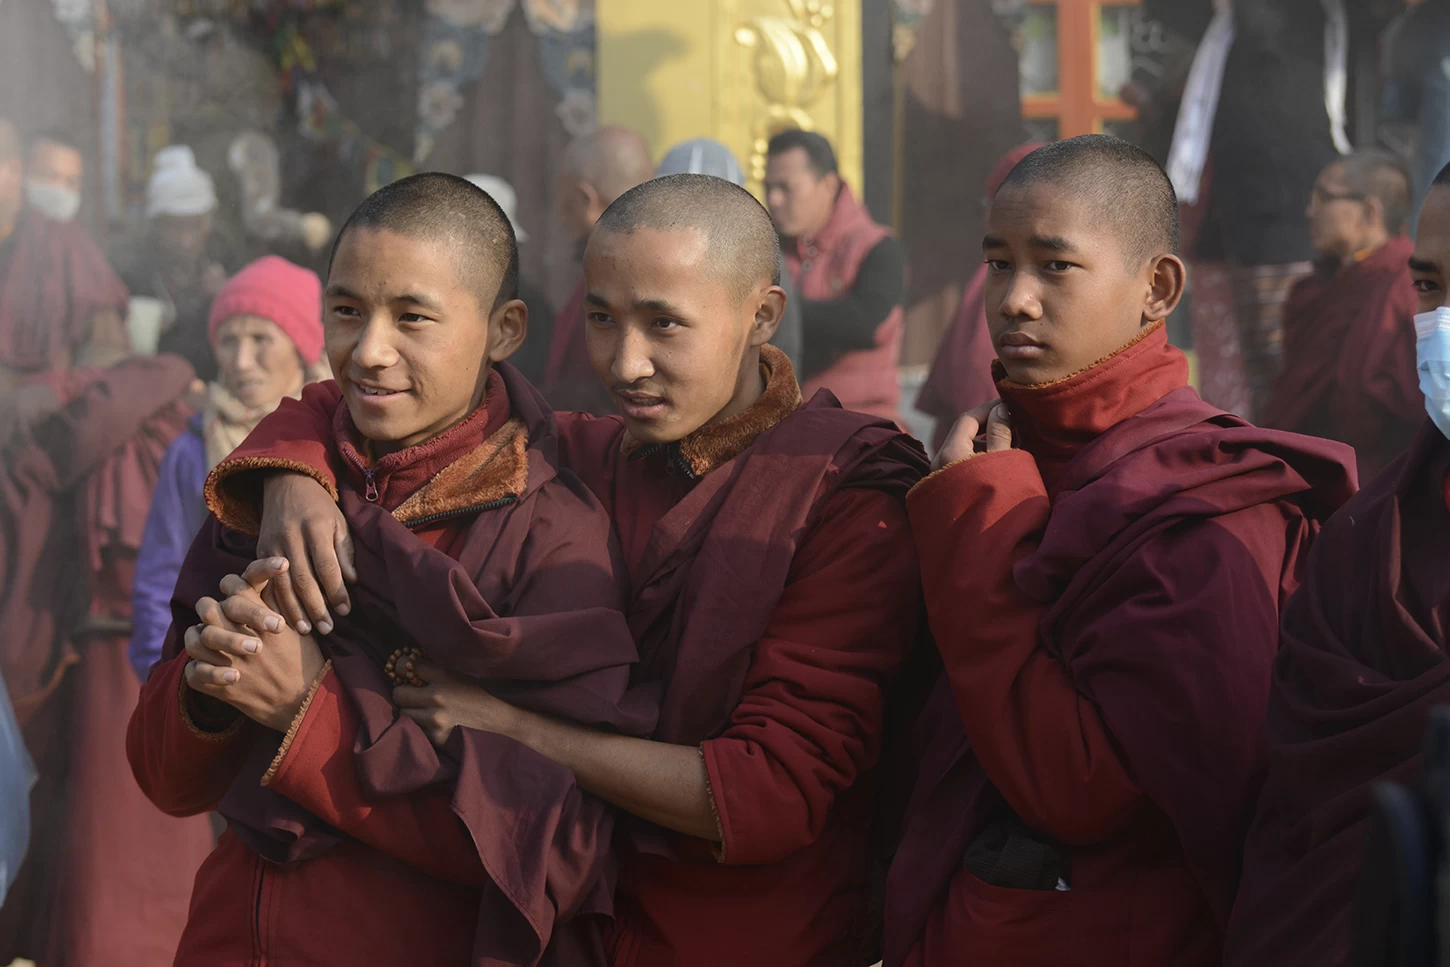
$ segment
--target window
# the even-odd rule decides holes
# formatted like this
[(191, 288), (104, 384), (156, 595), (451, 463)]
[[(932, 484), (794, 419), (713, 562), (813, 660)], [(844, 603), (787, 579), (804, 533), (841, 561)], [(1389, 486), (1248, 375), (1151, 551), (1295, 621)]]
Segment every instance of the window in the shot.
[(1117, 133), (1127, 129), (1136, 116), (1134, 109), (1120, 99), (1119, 92), (1132, 76), (1132, 19), (1138, 0), (1040, 0), (1027, 6), (1019, 29), (1020, 51), (1020, 85), (1025, 126), (1030, 136), (1070, 137), (1095, 132)]

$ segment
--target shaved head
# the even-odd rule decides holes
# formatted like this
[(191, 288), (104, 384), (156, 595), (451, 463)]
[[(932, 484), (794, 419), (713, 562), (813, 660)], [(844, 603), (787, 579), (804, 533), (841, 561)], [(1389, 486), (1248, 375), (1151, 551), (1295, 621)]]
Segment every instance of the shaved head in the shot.
[(517, 297), (519, 266), (517, 243), (511, 223), (499, 205), (487, 193), (465, 179), (442, 173), (426, 173), (411, 176), (382, 188), (367, 198), (345, 222), (334, 244), (328, 270), (342, 240), (350, 232), (363, 229), (391, 232), (405, 237), (437, 242), (453, 254), (461, 279), (476, 292), (481, 307), (495, 308)]
[(708, 245), (710, 270), (741, 300), (759, 284), (779, 285), (780, 254), (778, 237), (768, 211), (747, 190), (721, 178), (699, 174), (679, 174), (652, 179), (624, 193), (601, 216), (591, 237), (604, 233), (628, 234), (642, 230), (670, 231), (695, 230), (705, 237)]
[(1129, 142), (1107, 135), (1087, 135), (1047, 144), (1028, 155), (1013, 168), (996, 194), (1044, 183), (1060, 186), (1088, 203), (1116, 233), (1133, 270), (1159, 254), (1176, 254), (1179, 247), (1179, 216), (1176, 194), (1164, 170), (1149, 154)]
[(630, 189), (653, 177), (655, 170), (647, 143), (638, 132), (623, 126), (605, 126), (576, 139), (569, 145), (564, 157), (565, 167), (573, 177), (591, 185), (599, 195), (600, 203), (606, 207)]
[(1378, 200), (1382, 206), (1386, 230), (1392, 235), (1402, 232), (1410, 214), (1412, 190), (1409, 169), (1405, 162), (1395, 155), (1380, 149), (1369, 149), (1355, 152), (1332, 163), (1342, 166), (1345, 182), (1350, 191), (1366, 198)]

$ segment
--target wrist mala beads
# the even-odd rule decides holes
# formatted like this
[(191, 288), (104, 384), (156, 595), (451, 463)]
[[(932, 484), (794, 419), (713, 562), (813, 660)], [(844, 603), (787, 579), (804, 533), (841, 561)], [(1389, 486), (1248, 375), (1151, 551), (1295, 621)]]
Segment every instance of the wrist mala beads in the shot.
[(403, 647), (395, 650), (386, 661), (384, 671), (394, 685), (410, 685), (416, 687), (423, 687), (428, 683), (415, 673), (415, 665), (424, 655), (417, 647)]

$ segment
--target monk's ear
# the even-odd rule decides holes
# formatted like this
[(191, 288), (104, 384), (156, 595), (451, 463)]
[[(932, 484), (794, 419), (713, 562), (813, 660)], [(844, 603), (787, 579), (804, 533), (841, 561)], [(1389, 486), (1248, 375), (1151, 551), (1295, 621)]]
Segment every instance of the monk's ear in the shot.
[(488, 358), (494, 363), (505, 361), (518, 351), (526, 338), (528, 326), (528, 310), (524, 302), (518, 299), (514, 299), (500, 306), (491, 314), (489, 322), (490, 331), (487, 352)]
[(1386, 214), (1383, 202), (1379, 198), (1369, 197), (1364, 200), (1369, 224), (1382, 226), (1386, 232), (1392, 235), (1394, 231), (1386, 220)]
[(1155, 323), (1167, 318), (1175, 309), (1183, 297), (1186, 287), (1186, 266), (1177, 255), (1165, 254), (1156, 257), (1149, 267), (1149, 287), (1143, 311), (1144, 325)]
[(586, 213), (591, 222), (597, 222), (607, 205), (603, 205), (601, 195), (595, 186), (589, 182), (581, 179), (576, 184), (575, 190), (577, 191), (582, 202), (582, 211)]
[(787, 298), (786, 294), (780, 286), (772, 285), (752, 294), (752, 300), (758, 303), (752, 324), (749, 340), (750, 347), (758, 347), (766, 344), (774, 337), (784, 314)]

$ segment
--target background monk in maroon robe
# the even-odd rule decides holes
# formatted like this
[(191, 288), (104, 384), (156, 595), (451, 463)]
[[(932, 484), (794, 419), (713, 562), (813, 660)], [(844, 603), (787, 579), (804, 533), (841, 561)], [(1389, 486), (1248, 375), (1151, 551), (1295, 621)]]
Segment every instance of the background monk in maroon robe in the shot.
[[(127, 291), (98, 248), (77, 222), (60, 223), (24, 206), (24, 164), (20, 143), (12, 124), (0, 118), (0, 393), (15, 387), (30, 374), (77, 365), (106, 365), (125, 356), (129, 349), (124, 327), (128, 297)], [(52, 395), (49, 408), (39, 406), (45, 394), (39, 390), (31, 408), (35, 419), (59, 405)]]
[[(622, 416), (561, 416), (564, 458), (609, 509), (620, 537), (632, 587), (628, 617), (641, 653), (635, 682), (662, 697), (660, 721), (649, 741), (613, 735), (519, 709), (502, 696), (444, 681), (395, 694), (443, 742), (457, 724), (512, 736), (571, 769), (585, 788), (633, 814), (619, 832), (620, 872), (608, 952), (614, 965), (780, 964), (811, 965), (862, 963), (876, 762), (881, 742), (884, 690), (915, 635), (919, 608), (917, 576), (901, 499), (925, 467), (920, 448), (887, 422), (843, 410), (828, 391), (804, 403), (785, 354), (768, 345), (783, 308), (777, 245), (769, 216), (747, 192), (721, 179), (687, 174), (653, 180), (625, 194), (600, 218), (586, 255), (589, 353)], [(323, 488), (298, 475), (279, 475), (266, 483), (265, 546), (306, 562), (332, 557), (336, 512)], [(260, 425), (236, 457), (216, 470), (245, 505), (248, 480), (259, 465), (297, 469), (299, 459), (329, 482), (336, 471), (307, 441), (322, 434), (321, 410), (307, 397)], [(326, 605), (308, 584), (309, 621)]]
[(1411, 448), (1331, 519), (1312, 552), (1304, 583), (1285, 611), (1280, 655), (1275, 663), (1268, 717), (1269, 769), (1244, 855), (1244, 876), (1229, 935), (1226, 962), (1234, 967), (1267, 964), (1301, 967), (1349, 963), (1353, 899), (1366, 848), (1372, 788), (1379, 781), (1418, 782), (1429, 713), (1450, 702), (1450, 663), (1445, 632), (1450, 621), (1450, 575), (1445, 552), (1450, 536), (1450, 352), (1450, 170), (1441, 173), (1421, 209), (1411, 269), (1418, 296), (1419, 368), (1429, 414)]
[(1368, 481), (1407, 447), (1423, 420), (1423, 403), (1415, 376), (1413, 316), (1417, 302), (1407, 263), (1414, 243), (1402, 234), (1411, 202), (1410, 176), (1402, 161), (1381, 151), (1364, 151), (1328, 164), (1316, 183), (1307, 213), (1318, 261), (1315, 273), (1295, 285), (1285, 305), (1282, 366), (1262, 422), (1269, 426), (1346, 442), (1356, 449), (1360, 480)]
[[(984, 262), (975, 271), (964, 292), (957, 314), (942, 337), (927, 378), (916, 400), (916, 408), (936, 419), (931, 448), (939, 451), (958, 417), (998, 396), (991, 370), (996, 357), (988, 327), (984, 299), (987, 268)], [(1032, 142), (1017, 147), (1003, 156), (988, 176), (983, 197), (984, 206), (988, 204), (1012, 169), (1031, 152), (1042, 146), (1042, 142)]]
[(146, 967), (170, 961), (186, 917), (192, 877), (211, 846), (213, 832), (204, 817), (181, 822), (161, 814), (146, 800), (129, 773), (122, 737), (139, 688), (125, 658), (130, 626), (132, 578), (146, 513), (164, 452), (192, 413), (183, 397), (194, 375), (184, 360), (170, 356), (125, 361), (107, 369), (57, 370), (39, 377), (63, 407), (0, 452), (0, 667), (41, 777), (32, 795), (33, 834), (26, 863), (0, 912), (0, 962), (21, 956), (44, 963), (97, 967)]
[[(558, 176), (558, 205), (561, 218), (582, 249), (599, 217), (614, 201), (630, 189), (654, 176), (655, 167), (645, 140), (637, 131), (621, 126), (604, 126), (572, 141), (562, 159)], [(594, 377), (585, 341), (585, 286), (582, 278), (556, 317), (541, 390), (556, 410), (575, 410), (603, 416), (613, 411), (611, 402)]]
[(925, 750), (902, 841), (888, 880), (886, 964), (1217, 965), (1237, 879), (1237, 862), (1263, 760), (1262, 728), (1280, 606), (1297, 582), (1305, 549), (1321, 521), (1354, 491), (1350, 452), (1340, 445), (1258, 429), (1203, 403), (1187, 385), (1188, 361), (1167, 343), (1164, 321), (1183, 295), (1176, 199), (1166, 175), (1145, 152), (1119, 139), (1091, 135), (1043, 147), (1016, 167), (992, 203), (984, 245), (989, 267), (986, 296), (1003, 401), (962, 419), (938, 457), (939, 469), (908, 498), (929, 616), (946, 671), (920, 725)]
[[(257, 544), (240, 533), (255, 524), (208, 495), (219, 514), (198, 537), (181, 572), (166, 653), (147, 681), (127, 739), (138, 782), (161, 808), (178, 816), (219, 808), (229, 828), (200, 872), (176, 964), (240, 964), (257, 958), (305, 964), (603, 964), (599, 922), (612, 911), (608, 877), (612, 810), (579, 789), (571, 772), (509, 739), (465, 730), (434, 749), (424, 732), (389, 700), (393, 684), (411, 681), (422, 653), (461, 682), (484, 683), (519, 707), (625, 734), (647, 732), (655, 720), (648, 705), (635, 714), (622, 705), (636, 651), (622, 612), (622, 580), (606, 514), (577, 479), (556, 470), (553, 415), (516, 371), (494, 369), (525, 337), (528, 311), (517, 297), (518, 254), (508, 218), (486, 194), (462, 178), (426, 173), (391, 184), (366, 200), (338, 235), (325, 292), (325, 340), (336, 382), (326, 383), (332, 430), (326, 444), (344, 469), (336, 488), (355, 539), (355, 598), (320, 645), (308, 626), (288, 628), (256, 599), (233, 593), (224, 609), (205, 593), (254, 562)], [(262, 587), (287, 562), (266, 562), (247, 576)], [(193, 607), (209, 624), (187, 628)]]

